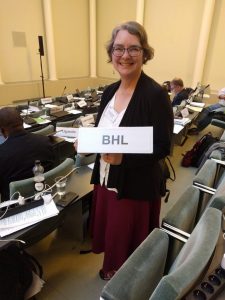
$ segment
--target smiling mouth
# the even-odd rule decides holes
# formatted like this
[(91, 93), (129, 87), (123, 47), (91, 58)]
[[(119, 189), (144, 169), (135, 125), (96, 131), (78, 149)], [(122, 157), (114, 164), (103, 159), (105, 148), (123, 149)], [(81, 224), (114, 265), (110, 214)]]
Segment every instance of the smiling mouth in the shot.
[(129, 66), (133, 65), (133, 62), (125, 62), (127, 63), (123, 62), (120, 62), (120, 65), (123, 66)]

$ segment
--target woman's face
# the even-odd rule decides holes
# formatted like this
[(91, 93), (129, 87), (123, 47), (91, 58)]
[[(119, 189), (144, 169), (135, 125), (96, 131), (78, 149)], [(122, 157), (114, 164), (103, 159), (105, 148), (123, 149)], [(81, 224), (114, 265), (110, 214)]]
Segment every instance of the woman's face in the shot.
[(112, 62), (115, 69), (120, 75), (122, 79), (125, 78), (132, 78), (139, 77), (142, 68), (143, 60), (143, 51), (139, 40), (137, 36), (131, 34), (126, 30), (120, 30), (117, 34), (117, 35), (114, 42), (113, 47), (120, 50), (124, 48), (127, 49), (127, 48), (131, 49), (130, 53), (136, 56), (132, 56), (127, 52), (129, 51), (125, 50), (122, 56), (115, 56), (115, 50), (113, 55), (113, 52), (112, 55)]

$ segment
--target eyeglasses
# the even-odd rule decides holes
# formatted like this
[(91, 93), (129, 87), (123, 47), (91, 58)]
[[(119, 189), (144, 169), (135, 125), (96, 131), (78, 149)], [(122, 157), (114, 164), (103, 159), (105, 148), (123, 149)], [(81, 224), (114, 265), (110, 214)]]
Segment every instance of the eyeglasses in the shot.
[(113, 55), (117, 57), (122, 57), (124, 55), (125, 51), (126, 50), (131, 57), (135, 57), (139, 56), (141, 52), (143, 49), (141, 47), (137, 46), (132, 46), (128, 48), (121, 47), (119, 46), (115, 46), (117, 47), (113, 47), (112, 52)]

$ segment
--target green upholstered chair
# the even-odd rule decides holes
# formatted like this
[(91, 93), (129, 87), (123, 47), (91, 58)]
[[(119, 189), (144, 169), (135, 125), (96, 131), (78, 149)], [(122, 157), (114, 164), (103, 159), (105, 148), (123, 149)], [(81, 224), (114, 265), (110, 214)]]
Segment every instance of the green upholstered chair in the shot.
[(163, 276), (167, 253), (169, 240), (168, 235), (164, 232), (157, 228), (153, 230), (150, 234), (133, 253), (121, 267), (112, 278), (104, 287), (101, 293), (101, 299), (108, 300), (146, 300), (148, 299), (161, 278)]
[(171, 232), (177, 234), (183, 238), (179, 239), (171, 236), (175, 236), (172, 234), (170, 234), (170, 241), (168, 255), (167, 257), (166, 270), (168, 270), (174, 261), (183, 246), (185, 241), (187, 240), (193, 230), (195, 225), (199, 199), (200, 199), (200, 191), (193, 186), (189, 186), (178, 199), (175, 203), (163, 218), (162, 221), (161, 226), (166, 232), (171, 233)]
[(55, 130), (53, 125), (51, 124), (39, 130), (33, 132), (33, 133), (42, 135), (46, 135), (46, 136), (51, 134), (54, 133)]
[[(211, 125), (217, 126), (218, 127), (222, 129), (225, 129), (225, 122), (221, 120), (217, 119), (212, 119), (211, 121)], [(220, 138), (220, 141), (225, 141), (225, 132), (224, 130)], [(224, 107), (222, 110), (224, 111)]]
[(75, 166), (78, 167), (86, 165), (88, 165), (95, 162), (96, 156), (96, 154), (94, 153), (90, 153), (88, 154), (76, 154), (75, 157)]
[[(225, 129), (225, 122), (221, 120), (216, 119), (212, 119), (211, 121), (211, 125), (213, 125), (220, 128)], [(225, 109), (223, 108), (222, 107), (223, 113)]]
[(56, 127), (76, 127), (75, 124), (75, 120), (77, 119), (72, 119), (74, 120), (64, 121), (60, 121), (56, 122)]
[(194, 175), (193, 181), (193, 185), (201, 191), (200, 196), (199, 205), (197, 215), (197, 220), (199, 219), (202, 212), (203, 212), (211, 198), (214, 193), (215, 193), (218, 180), (219, 180), (218, 167), (217, 163), (213, 160), (209, 159), (208, 158), (195, 176)]
[(209, 159), (205, 161), (205, 162), (193, 179), (193, 183), (199, 183), (199, 184), (213, 188), (215, 186), (215, 182), (217, 171), (217, 165), (214, 160)]
[(215, 193), (211, 198), (207, 206), (208, 207), (212, 207), (216, 208), (220, 210), (223, 210), (225, 206), (225, 176), (222, 178)]
[(182, 299), (196, 283), (199, 278), (204, 272), (214, 252), (221, 230), (221, 222), (222, 214), (220, 210), (211, 207), (206, 209), (200, 220), (191, 234), (187, 242), (181, 250), (175, 261), (169, 271), (167, 275), (163, 276), (156, 288), (149, 299), (150, 300), (171, 300)]
[[(74, 160), (70, 158), (67, 158), (60, 164), (56, 167), (44, 173), (45, 177), (45, 180), (46, 184), (50, 185), (50, 186), (54, 184), (54, 179), (59, 176), (64, 176), (70, 172), (74, 167)], [(33, 178), (29, 178), (22, 180), (18, 181), (10, 182), (9, 186), (10, 192), (10, 198), (16, 192), (20, 192), (20, 194), (24, 197), (28, 197), (33, 195), (34, 193), (34, 185)]]

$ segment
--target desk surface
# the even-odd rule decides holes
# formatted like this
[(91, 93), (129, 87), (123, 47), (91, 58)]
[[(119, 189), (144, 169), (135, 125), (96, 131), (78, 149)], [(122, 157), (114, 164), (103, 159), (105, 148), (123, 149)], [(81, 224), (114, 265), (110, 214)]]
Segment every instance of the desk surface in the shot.
[[(28, 244), (36, 242), (43, 238), (56, 229), (63, 219), (67, 211), (67, 208), (63, 209), (59, 208), (60, 212), (57, 216), (44, 220), (38, 223), (16, 232), (12, 234), (0, 239), (0, 249), (8, 245), (12, 241), (6, 241), (12, 239), (21, 239), (28, 243)], [(92, 191), (93, 188), (90, 182), (92, 171), (88, 166), (82, 166), (73, 173), (70, 177), (68, 181), (67, 190), (77, 193), (79, 196), (73, 205), (76, 205), (77, 202), (81, 200)]]

